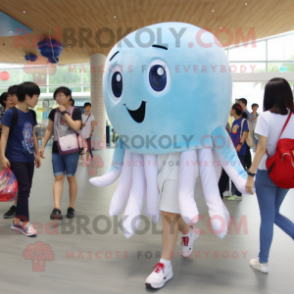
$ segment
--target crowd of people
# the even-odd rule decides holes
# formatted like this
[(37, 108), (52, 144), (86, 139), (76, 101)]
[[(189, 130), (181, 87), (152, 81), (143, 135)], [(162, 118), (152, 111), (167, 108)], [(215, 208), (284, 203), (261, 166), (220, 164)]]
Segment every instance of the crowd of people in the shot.
[[(85, 103), (85, 113), (90, 120), (86, 118), (79, 108), (73, 107), (74, 101), (71, 95), (71, 91), (66, 87), (60, 87), (55, 90), (53, 97), (59, 106), (58, 108), (52, 110), (49, 115), (49, 122), (44, 137), (43, 143), (40, 151), (35, 131), (35, 127), (37, 124), (36, 113), (32, 110), (37, 104), (40, 93), (39, 87), (35, 84), (31, 82), (25, 82), (21, 84), (9, 87), (7, 92), (2, 93), (0, 100), (3, 110), (1, 114), (1, 161), (3, 169), (10, 168), (14, 174), (18, 182), (18, 186), (19, 190), (13, 206), (4, 215), (5, 219), (14, 218), (11, 228), (21, 232), (27, 236), (33, 237), (37, 235), (36, 231), (30, 222), (29, 211), (29, 198), (34, 171), (34, 164), (38, 169), (41, 164), (41, 158), (45, 158), (44, 154), (45, 146), (53, 134), (52, 157), (52, 164), (55, 181), (53, 187), (54, 208), (50, 216), (51, 219), (56, 219), (60, 220), (63, 218), (60, 207), (64, 180), (66, 176), (69, 184), (69, 204), (66, 217), (72, 219), (75, 215), (75, 205), (78, 189), (77, 183), (75, 175), (77, 169), (79, 156), (82, 148), (79, 147), (68, 152), (64, 152), (60, 149), (59, 142), (59, 138), (73, 135), (71, 138), (75, 139), (74, 147), (79, 146), (79, 141), (83, 147), (83, 141), (87, 142), (87, 163), (89, 163), (89, 152), (93, 158), (91, 147), (91, 139), (94, 128), (94, 116), (90, 114), (91, 108), (91, 103)], [(81, 140), (78, 137), (78, 132)]]
[[(1, 142), (1, 162), (4, 169), (10, 167), (16, 177), (19, 187), (18, 197), (13, 208), (3, 216), (7, 218), (14, 217), (11, 228), (31, 237), (37, 235), (36, 231), (30, 223), (29, 210), (29, 199), (35, 164), (38, 169), (41, 164), (41, 158), (45, 158), (45, 147), (53, 134), (52, 159), (52, 164), (55, 180), (53, 188), (54, 206), (50, 218), (59, 220), (63, 218), (60, 206), (64, 181), (66, 176), (69, 184), (69, 204), (66, 217), (71, 218), (75, 217), (75, 204), (78, 188), (75, 176), (79, 160), (80, 150), (78, 141), (73, 140), (78, 132), (82, 130), (82, 135), (88, 147), (85, 161), (89, 164), (89, 156), (93, 157), (91, 146), (91, 139), (94, 129), (94, 117), (91, 113), (91, 103), (85, 103), (85, 112), (83, 116), (79, 109), (73, 107), (74, 103), (70, 89), (63, 87), (56, 89), (53, 95), (59, 106), (50, 112), (48, 126), (46, 130), (42, 146), (40, 151), (35, 133), (36, 113), (30, 109), (36, 106), (40, 92), (39, 86), (31, 82), (25, 82), (19, 85), (10, 87), (7, 93), (3, 93), (0, 100), (5, 112), (1, 120), (2, 127)], [(289, 189), (278, 188), (270, 178), (265, 163), (267, 158), (275, 153), (278, 140), (288, 116), (289, 122), (282, 137), (294, 139), (294, 116), (293, 95), (289, 83), (281, 78), (276, 78), (269, 81), (265, 87), (263, 107), (263, 114), (256, 113), (259, 107), (257, 103), (252, 104), (252, 113), (247, 110), (247, 99), (241, 98), (231, 108), (230, 114), (234, 119), (231, 129), (227, 124), (226, 128), (229, 133), (241, 163), (248, 172), (246, 188), (249, 193), (253, 194), (253, 188), (256, 187), (256, 193), (261, 215), (260, 238), (260, 249), (258, 258), (250, 260), (250, 266), (264, 273), (268, 273), (268, 258), (273, 235), (273, 224), (277, 225), (294, 240), (294, 224), (279, 212), (280, 207)], [(192, 254), (193, 242), (198, 238), (184, 221), (179, 220), (179, 229), (182, 233), (183, 256), (187, 257)], [(232, 182), (231, 186), (232, 192), (228, 194), (229, 180), (224, 170), (218, 183), (221, 195), (227, 196), (227, 200), (242, 200), (242, 195)], [(68, 148), (73, 152), (68, 152), (63, 149), (64, 142), (59, 138), (67, 138)], [(168, 255), (162, 257), (160, 264), (167, 265), (170, 260)], [(156, 279), (163, 268), (157, 267), (152, 274)], [(252, 163), (250, 148), (255, 148), (256, 152)], [(163, 235), (164, 241), (173, 246), (175, 241), (166, 240)], [(163, 222), (167, 221), (163, 217)], [(160, 276), (164, 280), (164, 275)]]
[[(230, 135), (230, 137), (233, 143), (241, 163), (245, 170), (248, 170), (251, 166), (252, 162), (252, 158), (250, 149), (252, 148), (254, 153), (256, 149), (257, 143), (256, 134), (254, 133), (257, 121), (258, 114), (257, 111), (259, 107), (258, 103), (251, 104), (252, 111), (251, 113), (246, 109), (247, 105), (247, 99), (241, 97), (231, 108), (230, 115), (234, 120), (231, 128), (228, 122), (226, 128), (226, 129)], [(236, 188), (233, 182), (230, 183), (229, 179), (224, 170), (223, 170), (219, 185), (222, 197), (226, 197), (226, 199), (230, 201), (235, 200), (242, 200), (242, 195)]]

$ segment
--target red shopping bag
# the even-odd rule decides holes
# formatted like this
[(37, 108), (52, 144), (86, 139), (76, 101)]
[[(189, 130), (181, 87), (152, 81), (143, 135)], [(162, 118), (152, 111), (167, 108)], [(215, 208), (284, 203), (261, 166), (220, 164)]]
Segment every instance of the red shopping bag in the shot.
[(13, 201), (15, 198), (16, 194), (18, 191), (18, 184), (14, 174), (13, 173), (10, 169), (9, 167), (1, 172), (0, 173), (0, 202), (4, 202)]

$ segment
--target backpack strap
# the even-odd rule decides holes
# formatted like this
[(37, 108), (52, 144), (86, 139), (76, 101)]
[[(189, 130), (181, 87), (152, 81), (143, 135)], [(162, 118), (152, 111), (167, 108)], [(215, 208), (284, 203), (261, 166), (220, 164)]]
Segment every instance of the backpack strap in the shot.
[(87, 118), (85, 123), (87, 123), (88, 120), (91, 115), (91, 112)]
[(13, 113), (12, 118), (11, 124), (10, 126), (9, 135), (10, 135), (17, 123), (18, 119), (18, 111), (16, 107), (13, 107), (11, 108)]
[(291, 110), (286, 121), (284, 125), (280, 135), (279, 138), (280, 139), (282, 134), (283, 134), (284, 131), (292, 115), (292, 111)]
[(242, 137), (243, 129), (244, 121), (247, 119), (244, 118), (241, 123), (241, 129), (240, 136), (240, 140)]

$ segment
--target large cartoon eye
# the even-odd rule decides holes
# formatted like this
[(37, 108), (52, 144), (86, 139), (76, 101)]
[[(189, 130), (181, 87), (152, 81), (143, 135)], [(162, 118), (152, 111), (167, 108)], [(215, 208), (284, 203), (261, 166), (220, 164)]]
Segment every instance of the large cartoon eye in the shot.
[(123, 86), (123, 80), (122, 75), (120, 71), (114, 71), (114, 72), (111, 79), (111, 86), (113, 94), (116, 98), (120, 98), (122, 94)]
[(149, 65), (148, 70), (148, 77), (149, 85), (151, 86), (152, 90), (159, 94), (161, 94), (166, 90), (168, 89), (170, 82), (170, 76), (169, 69), (165, 62), (162, 62), (164, 61), (157, 59), (159, 60), (155, 60)]
[(149, 81), (152, 88), (156, 91), (162, 91), (165, 87), (167, 82), (167, 78), (165, 69), (160, 65), (155, 65), (150, 69), (149, 76)]

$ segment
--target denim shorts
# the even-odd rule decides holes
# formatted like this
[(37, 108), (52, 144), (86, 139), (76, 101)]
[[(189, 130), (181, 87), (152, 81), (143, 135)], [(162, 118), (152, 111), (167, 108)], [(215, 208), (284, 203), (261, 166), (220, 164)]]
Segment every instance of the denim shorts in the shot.
[(74, 176), (76, 172), (78, 164), (79, 154), (80, 153), (76, 153), (65, 155), (61, 155), (58, 153), (52, 153), (52, 160), (53, 170), (54, 176), (65, 175), (68, 177)]

